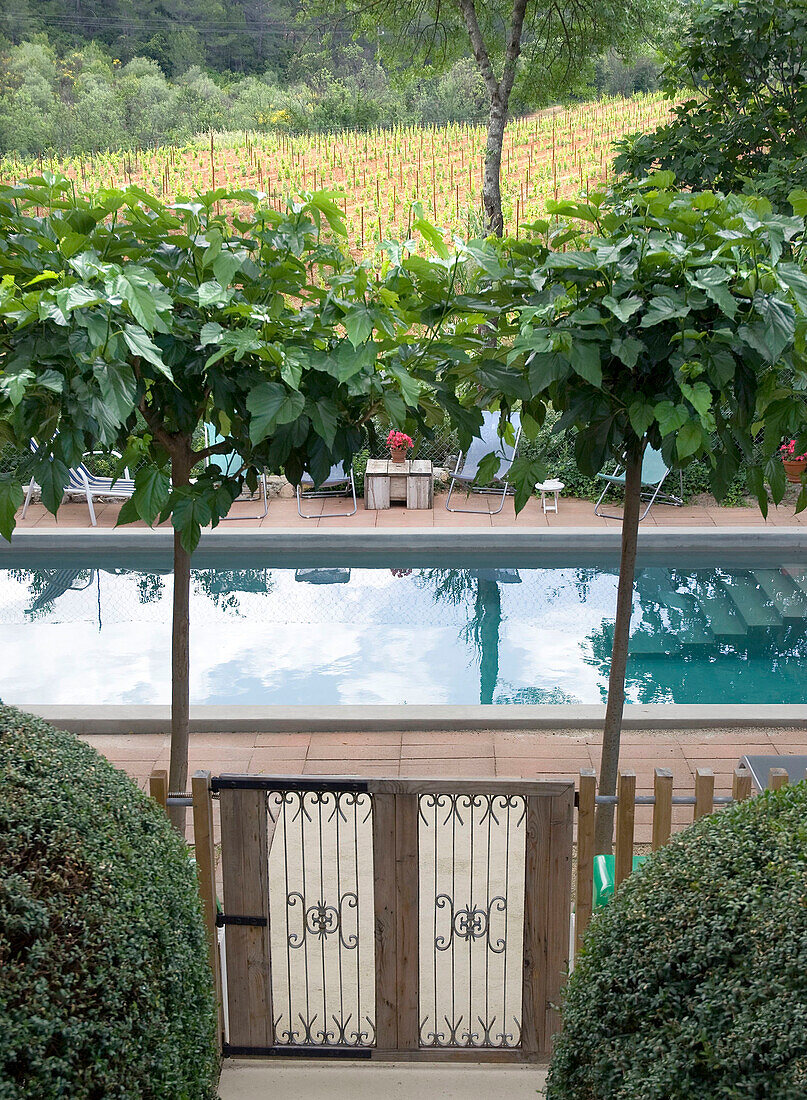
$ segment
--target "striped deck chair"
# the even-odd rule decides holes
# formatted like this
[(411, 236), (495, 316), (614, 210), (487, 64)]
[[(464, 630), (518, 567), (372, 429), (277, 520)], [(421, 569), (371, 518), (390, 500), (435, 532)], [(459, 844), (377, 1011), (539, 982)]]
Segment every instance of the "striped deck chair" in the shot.
[[(104, 496), (122, 499), (129, 499), (134, 491), (134, 481), (130, 476), (128, 468), (124, 470), (125, 477), (115, 480), (94, 475), (82, 461), (77, 467), (69, 469), (69, 477), (65, 492), (69, 494), (78, 494), (86, 498), (92, 527), (98, 525), (93, 504), (93, 497)], [(35, 485), (35, 479), (33, 476), (29, 483), (22, 511), (22, 519), (26, 516)], [(34, 454), (38, 453), (38, 446), (32, 438), (30, 445)], [(108, 452), (119, 459), (121, 457), (117, 452)], [(107, 452), (89, 452), (94, 455)]]

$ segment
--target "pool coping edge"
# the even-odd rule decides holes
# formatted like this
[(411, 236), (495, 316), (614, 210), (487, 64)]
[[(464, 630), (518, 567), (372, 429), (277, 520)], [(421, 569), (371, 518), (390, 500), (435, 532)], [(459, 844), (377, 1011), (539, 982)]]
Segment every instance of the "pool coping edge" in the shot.
[[(460, 528), (336, 528), (305, 531), (295, 528), (204, 530), (198, 550), (227, 553), (259, 548), (277, 552), (304, 551), (375, 552), (387, 554), (415, 541), (418, 551), (480, 550), (484, 553), (574, 549), (579, 550), (583, 539), (587, 550), (618, 550), (621, 544), (621, 525), (608, 528), (579, 527), (537, 528), (500, 527), (490, 528), (468, 526)], [(639, 529), (639, 549), (674, 551), (736, 548), (741, 541), (743, 552), (775, 548), (792, 552), (807, 551), (807, 525), (770, 527), (750, 526), (704, 527), (670, 526)], [(10, 543), (0, 543), (0, 565), (6, 553), (64, 550), (72, 553), (120, 548), (132, 551), (169, 551), (173, 544), (172, 529), (34, 528), (15, 530)]]
[[(192, 735), (242, 733), (314, 733), (500, 730), (536, 731), (598, 729), (604, 724), (604, 705), (540, 704), (507, 704), (466, 706), (430, 705), (345, 705), (336, 707), (250, 706), (199, 705), (190, 707), (190, 731)], [(750, 728), (807, 728), (807, 705), (755, 705), (627, 704), (622, 729), (652, 730)], [(171, 731), (169, 706), (80, 705), (19, 706), (58, 727), (80, 735), (108, 735), (167, 734)]]

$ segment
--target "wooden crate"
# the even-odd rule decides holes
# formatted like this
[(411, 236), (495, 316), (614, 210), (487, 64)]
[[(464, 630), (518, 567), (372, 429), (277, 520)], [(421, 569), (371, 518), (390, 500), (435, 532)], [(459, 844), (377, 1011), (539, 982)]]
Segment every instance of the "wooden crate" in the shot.
[(365, 470), (365, 508), (369, 510), (382, 510), (391, 507), (392, 502), (400, 502), (410, 509), (430, 509), (433, 505), (433, 468), (430, 460), (413, 460), (395, 464), (391, 460), (370, 459)]

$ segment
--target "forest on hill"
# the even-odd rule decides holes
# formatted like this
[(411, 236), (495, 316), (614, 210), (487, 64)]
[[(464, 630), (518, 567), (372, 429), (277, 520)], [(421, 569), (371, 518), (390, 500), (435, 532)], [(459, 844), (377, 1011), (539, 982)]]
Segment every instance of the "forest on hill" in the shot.
[[(353, 38), (346, 27), (327, 27), (303, 16), (299, 0), (49, 0), (0, 0), (0, 153), (24, 155), (85, 154), (109, 148), (128, 148), (188, 142), (196, 133), (213, 130), (281, 131), (299, 133), (484, 120), (488, 107), (484, 84), (471, 56), (443, 72), (404, 81), (394, 79), (371, 41)], [(632, 94), (656, 89), (660, 64), (652, 50), (626, 63), (613, 53), (594, 61), (569, 87), (569, 98)], [(511, 104), (513, 114), (524, 114), (536, 105), (535, 99), (520, 98), (517, 86)]]

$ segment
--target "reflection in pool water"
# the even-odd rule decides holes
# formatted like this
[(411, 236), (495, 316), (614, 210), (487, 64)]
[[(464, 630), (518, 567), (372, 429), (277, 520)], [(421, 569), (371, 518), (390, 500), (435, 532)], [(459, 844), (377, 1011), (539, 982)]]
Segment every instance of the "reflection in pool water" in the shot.
[[(310, 705), (347, 704), (597, 703), (605, 700), (617, 579), (613, 570), (591, 568), (338, 568), (213, 568), (193, 571), (191, 606), (191, 699), (193, 703)], [(802, 703), (807, 695), (807, 568), (686, 569), (651, 566), (637, 571), (627, 690), (631, 702), (720, 703)], [(16, 704), (167, 703), (170, 697), (171, 573), (75, 567), (54, 570), (0, 570), (0, 635), (4, 654), (0, 698)]]

